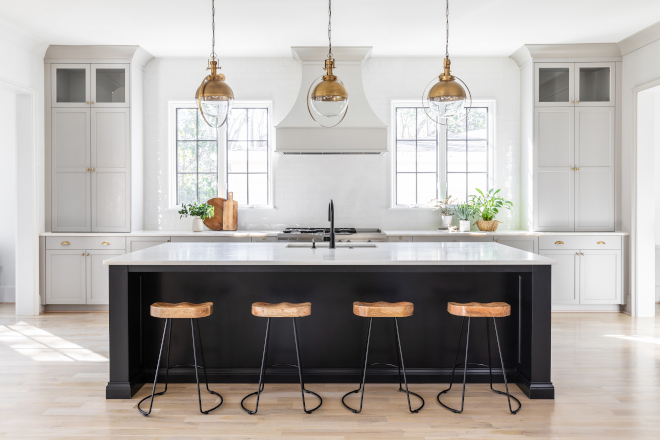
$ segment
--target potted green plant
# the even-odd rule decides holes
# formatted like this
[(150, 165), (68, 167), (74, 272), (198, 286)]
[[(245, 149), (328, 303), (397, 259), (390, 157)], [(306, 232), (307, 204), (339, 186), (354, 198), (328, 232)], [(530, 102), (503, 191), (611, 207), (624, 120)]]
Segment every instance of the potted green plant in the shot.
[(475, 208), (473, 204), (468, 202), (469, 203), (461, 203), (454, 206), (454, 211), (457, 215), (459, 219), (459, 232), (470, 232), (470, 222), (469, 217), (475, 214)]
[(507, 209), (511, 210), (513, 203), (498, 195), (501, 189), (491, 189), (484, 193), (479, 189), (475, 189), (479, 194), (470, 196), (471, 202), (474, 206), (476, 214), (482, 218), (476, 222), (477, 227), (482, 231), (495, 231), (497, 228), (500, 222), (494, 218), (498, 213), (500, 209)]
[(214, 207), (205, 203), (192, 203), (190, 204), (183, 204), (181, 210), (177, 212), (180, 214), (180, 218), (191, 216), (193, 217), (193, 223), (192, 228), (193, 232), (203, 232), (203, 220), (214, 216)]
[(443, 200), (437, 199), (430, 200), (433, 205), (434, 211), (441, 211), (442, 223), (442, 228), (447, 229), (451, 226), (452, 220), (451, 205), (457, 200), (451, 198), (451, 195), (447, 195)]

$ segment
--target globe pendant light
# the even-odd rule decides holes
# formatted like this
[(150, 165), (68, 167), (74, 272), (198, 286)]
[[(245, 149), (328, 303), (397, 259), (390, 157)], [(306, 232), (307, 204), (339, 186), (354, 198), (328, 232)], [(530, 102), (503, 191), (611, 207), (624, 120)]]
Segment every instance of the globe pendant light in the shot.
[[(307, 98), (307, 104), (310, 115), (315, 122), (323, 127), (330, 128), (334, 127), (341, 123), (347, 113), (349, 102), (348, 94), (342, 82), (333, 73), (333, 68), (335, 68), (335, 61), (333, 58), (331, 40), (331, 0), (329, 0), (329, 19), (328, 30), (329, 48), (324, 68), (327, 74), (314, 80), (310, 86)], [(317, 120), (318, 116), (326, 118), (333, 118), (342, 117), (333, 125), (325, 125)], [(316, 112), (317, 117), (313, 116)]]
[(466, 108), (469, 110), (472, 104), (471, 92), (465, 83), (459, 78), (451, 75), (450, 66), (451, 64), (448, 53), (449, 27), (449, 0), (446, 0), (446, 55), (443, 63), (444, 71), (439, 77), (437, 82), (430, 89), (427, 95), (426, 91), (435, 78), (429, 82), (424, 91), (423, 98), (423, 106), (427, 116), (435, 122), (442, 125), (448, 125), (442, 119), (450, 118), (459, 114)]
[(226, 121), (234, 99), (234, 95), (232, 90), (228, 84), (224, 82), (225, 76), (217, 72), (219, 68), (216, 60), (215, 45), (215, 11), (214, 0), (212, 0), (212, 34), (213, 32), (211, 57), (207, 70), (211, 69), (211, 74), (206, 76), (197, 90), (195, 96), (201, 114), (205, 122), (213, 128), (221, 127)]

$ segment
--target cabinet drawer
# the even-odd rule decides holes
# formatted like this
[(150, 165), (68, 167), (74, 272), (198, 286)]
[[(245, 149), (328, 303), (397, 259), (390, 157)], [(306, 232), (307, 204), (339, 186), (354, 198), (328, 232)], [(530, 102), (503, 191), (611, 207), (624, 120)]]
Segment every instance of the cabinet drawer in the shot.
[(210, 242), (249, 242), (251, 241), (250, 237), (244, 236), (226, 236), (218, 237), (206, 236), (198, 237), (178, 236), (174, 236), (171, 238), (171, 242)]
[(46, 249), (51, 250), (78, 249), (82, 250), (103, 249), (125, 249), (125, 236), (48, 236), (46, 239)]
[(388, 242), (412, 242), (413, 240), (412, 236), (390, 236), (386, 238)]
[(414, 242), (493, 242), (493, 236), (451, 236), (414, 236), (413, 239)]
[(265, 237), (251, 237), (251, 241), (254, 242), (278, 242), (277, 237), (267, 236)]
[(542, 249), (592, 249), (596, 250), (601, 249), (621, 249), (621, 236), (603, 235), (556, 235), (554, 236), (541, 236), (539, 239), (539, 248)]

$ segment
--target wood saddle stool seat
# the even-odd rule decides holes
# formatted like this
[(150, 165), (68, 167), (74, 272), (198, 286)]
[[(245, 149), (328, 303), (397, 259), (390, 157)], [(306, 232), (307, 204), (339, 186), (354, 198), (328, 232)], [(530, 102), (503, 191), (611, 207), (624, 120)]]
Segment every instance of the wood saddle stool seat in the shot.
[(414, 309), (413, 303), (409, 302), (404, 302), (390, 303), (381, 301), (370, 303), (357, 301), (353, 303), (353, 313), (358, 316), (371, 318), (374, 317), (390, 317), (394, 318), (401, 317), (409, 317), (413, 315)]
[(209, 302), (197, 304), (186, 302), (172, 304), (174, 303), (157, 302), (151, 305), (150, 310), (151, 316), (158, 318), (201, 318), (210, 316), (213, 311), (213, 303)]
[(451, 315), (466, 317), (485, 317), (489, 318), (504, 317), (511, 315), (511, 306), (504, 302), (482, 303), (474, 302), (464, 303), (448, 302), (448, 311)]
[(259, 317), (280, 317), (289, 318), (311, 316), (311, 302), (297, 303), (293, 303), (285, 302), (272, 304), (263, 302), (257, 302), (252, 304), (252, 315)]

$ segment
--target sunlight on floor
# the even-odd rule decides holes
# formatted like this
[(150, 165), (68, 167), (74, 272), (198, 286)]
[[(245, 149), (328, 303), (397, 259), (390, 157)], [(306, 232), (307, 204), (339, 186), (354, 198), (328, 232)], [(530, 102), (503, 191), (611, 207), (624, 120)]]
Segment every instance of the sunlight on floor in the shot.
[(636, 341), (641, 342), (645, 342), (655, 344), (659, 344), (660, 346), (660, 338), (650, 337), (651, 336), (637, 335), (633, 335), (629, 336), (623, 335), (603, 335), (606, 337), (611, 337), (621, 339)]
[(24, 322), (19, 322), (12, 325), (0, 325), (0, 342), (19, 353), (29, 357), (36, 361), (45, 362), (108, 362), (107, 358), (82, 347), (76, 344), (54, 335), (42, 329), (37, 328)]

